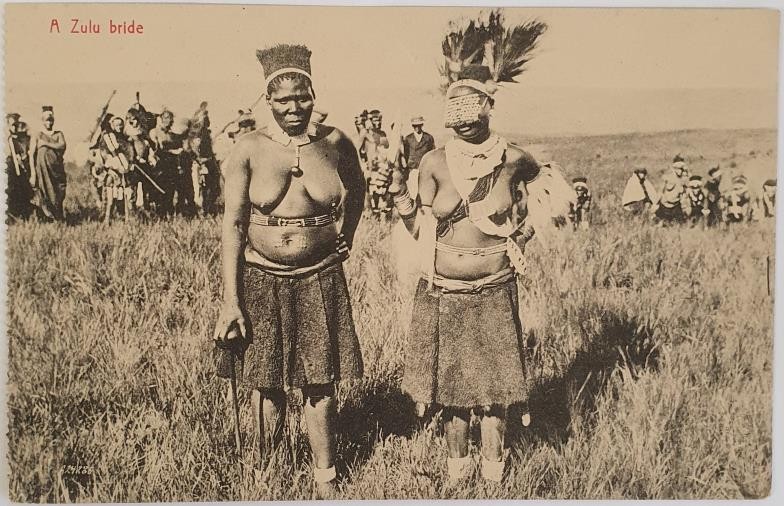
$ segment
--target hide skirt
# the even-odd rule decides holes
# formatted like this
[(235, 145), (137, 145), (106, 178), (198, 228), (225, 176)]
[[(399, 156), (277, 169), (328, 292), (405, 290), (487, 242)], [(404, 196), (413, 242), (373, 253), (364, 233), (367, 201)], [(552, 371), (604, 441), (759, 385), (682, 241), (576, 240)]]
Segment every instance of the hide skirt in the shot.
[(519, 307), (515, 277), (502, 282), (492, 284), (485, 288), (475, 285), (469, 293), (452, 292), (436, 285), (432, 290), (428, 290), (427, 281), (423, 279), (419, 281), (415, 297), (412, 323), (409, 331), (402, 389), (416, 402), (453, 407), (473, 408), (478, 406), (495, 405), (505, 406), (526, 400), (528, 393), (524, 357), (525, 343), (518, 311)]
[(284, 390), (310, 385), (328, 384), (341, 380), (360, 378), (364, 371), (358, 339), (355, 330), (347, 286), (341, 262), (305, 276), (281, 276), (268, 273), (258, 266), (246, 262), (243, 272), (243, 302), (249, 322), (247, 339), (232, 340), (229, 348), (215, 348), (215, 356), (218, 376), (229, 378), (233, 366), (239, 383), (253, 389), (264, 390)]

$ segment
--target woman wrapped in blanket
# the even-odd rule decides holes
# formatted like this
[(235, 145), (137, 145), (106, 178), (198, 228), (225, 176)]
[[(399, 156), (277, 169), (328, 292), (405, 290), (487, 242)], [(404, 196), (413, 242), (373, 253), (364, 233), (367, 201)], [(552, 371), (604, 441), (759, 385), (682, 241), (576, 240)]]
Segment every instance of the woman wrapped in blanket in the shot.
[[(471, 410), (481, 417), (481, 474), (486, 479), (500, 482), (504, 469), (503, 457), (506, 407), (527, 399), (522, 326), (518, 311), (516, 275), (523, 270), (522, 250), (534, 231), (527, 218), (530, 203), (543, 201), (531, 193), (544, 183), (552, 189), (550, 168), (537, 162), (531, 155), (490, 130), (490, 114), (494, 101), (485, 83), (490, 77), (488, 67), (473, 65), (466, 67), (448, 89), (445, 126), (454, 130), (455, 136), (445, 146), (425, 154), (420, 164), (418, 200), (411, 199), (401, 173), (394, 172), (392, 186), (396, 208), (407, 228), (422, 247), (423, 273), (416, 291), (402, 386), (423, 412), (426, 405), (443, 406), (448, 453), (447, 468), (450, 480), (460, 480), (472, 472), (468, 441)], [(571, 192), (569, 185), (557, 174), (562, 192)], [(564, 215), (569, 209), (567, 200), (562, 207)]]
[(305, 400), (304, 412), (312, 454), (317, 494), (328, 494), (335, 480), (335, 411), (334, 386), (337, 381), (362, 377), (363, 366), (342, 264), (347, 257), (361, 215), (364, 197), (364, 181), (354, 145), (339, 129), (310, 122), (315, 96), (310, 75), (310, 50), (300, 45), (280, 45), (257, 52), (265, 73), (267, 98), (274, 120), (267, 127), (245, 134), (238, 140), (225, 164), (225, 211), (222, 241), (223, 253), (224, 301), (214, 334), (217, 342), (234, 341), (235, 345), (219, 349), (218, 375), (225, 377), (236, 374), (253, 393), (254, 414), (259, 432), (260, 451), (280, 439), (285, 407), (285, 391), (291, 388), (301, 389)]

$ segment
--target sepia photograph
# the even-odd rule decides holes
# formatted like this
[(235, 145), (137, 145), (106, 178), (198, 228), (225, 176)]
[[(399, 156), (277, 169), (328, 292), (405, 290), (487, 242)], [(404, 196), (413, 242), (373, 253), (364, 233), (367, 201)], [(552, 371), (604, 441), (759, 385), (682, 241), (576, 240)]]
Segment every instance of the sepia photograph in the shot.
[(772, 492), (774, 405), (774, 327), (780, 11), (774, 8), (586, 8), (75, 3), (6, 3), (4, 7), (5, 220), (6, 452), (8, 499), (21, 503), (110, 503), (420, 499), (611, 500), (764, 499)]

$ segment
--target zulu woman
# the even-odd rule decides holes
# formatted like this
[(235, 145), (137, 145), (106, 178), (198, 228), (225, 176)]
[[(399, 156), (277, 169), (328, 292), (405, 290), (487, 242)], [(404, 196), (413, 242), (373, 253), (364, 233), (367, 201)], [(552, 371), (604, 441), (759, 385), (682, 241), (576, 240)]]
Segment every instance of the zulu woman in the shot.
[[(364, 183), (354, 145), (339, 129), (310, 122), (315, 98), (310, 72), (310, 51), (301, 45), (280, 45), (256, 52), (265, 72), (267, 98), (274, 120), (269, 126), (246, 134), (239, 139), (225, 163), (225, 211), (222, 240), (223, 256), (224, 300), (214, 335), (217, 341), (235, 341), (233, 355), (224, 354), (218, 375), (227, 376), (225, 364), (238, 364), (244, 384), (253, 390), (254, 412), (262, 447), (280, 437), (285, 407), (285, 391), (291, 388), (301, 389), (305, 400), (304, 413), (313, 456), (314, 477), (319, 493), (327, 493), (335, 479), (335, 382), (362, 376), (363, 366), (342, 263), (347, 258), (362, 211)], [(236, 328), (240, 335), (233, 340)]]
[(39, 217), (49, 221), (63, 221), (65, 218), (63, 205), (66, 192), (67, 181), (64, 163), (64, 153), (66, 149), (66, 143), (64, 135), (61, 131), (54, 129), (54, 115), (52, 106), (42, 106), (42, 129), (34, 138), (34, 143), (32, 148), (33, 166), (31, 181), (33, 189), (33, 203), (37, 208)]
[[(527, 399), (522, 326), (518, 311), (516, 276), (523, 268), (522, 248), (533, 233), (527, 219), (536, 204), (550, 209), (555, 205), (543, 190), (562, 192), (561, 216), (566, 216), (573, 191), (563, 177), (490, 129), (490, 114), (494, 104), (491, 70), (479, 64), (466, 64), (451, 77), (447, 95), (445, 127), (453, 129), (455, 136), (443, 147), (425, 154), (420, 163), (418, 200), (410, 198), (401, 172), (395, 171), (391, 188), (397, 209), (409, 231), (419, 240), (424, 273), (416, 289), (412, 322), (409, 332), (402, 387), (421, 408), (427, 405), (442, 406), (448, 451), (447, 466), (449, 481), (460, 481), (472, 472), (468, 443), (470, 411), (481, 417), (481, 474), (487, 480), (500, 481), (504, 470), (503, 455), (506, 407)], [(533, 30), (544, 31), (539, 24)]]

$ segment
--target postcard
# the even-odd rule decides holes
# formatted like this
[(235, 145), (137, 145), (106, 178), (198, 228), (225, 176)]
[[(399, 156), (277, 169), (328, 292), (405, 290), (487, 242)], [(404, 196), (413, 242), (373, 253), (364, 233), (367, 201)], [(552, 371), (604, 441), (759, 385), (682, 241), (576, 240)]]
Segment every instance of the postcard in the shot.
[(374, 7), (166, 4), (17, 4), (5, 5), (6, 229), (7, 441), (9, 498), (18, 502), (133, 502), (394, 499), (734, 499), (767, 497), (771, 490), (779, 14), (775, 9)]

